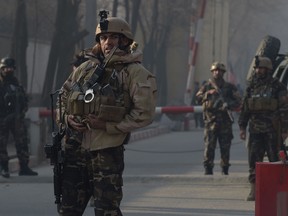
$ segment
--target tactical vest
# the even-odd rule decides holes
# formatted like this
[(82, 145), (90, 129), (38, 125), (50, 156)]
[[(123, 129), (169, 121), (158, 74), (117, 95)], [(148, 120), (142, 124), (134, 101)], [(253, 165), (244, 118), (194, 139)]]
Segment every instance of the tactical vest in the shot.
[(24, 92), (21, 87), (11, 84), (5, 84), (4, 86), (5, 90), (4, 99), (4, 104), (6, 108), (6, 111), (8, 114), (13, 113), (19, 113), (23, 111), (24, 108), (25, 110), (26, 104), (26, 96)]
[(261, 112), (276, 111), (278, 108), (278, 100), (275, 98), (277, 97), (275, 94), (273, 89), (271, 85), (267, 84), (268, 85), (264, 85), (260, 86), (250, 89), (250, 93), (248, 99), (247, 98), (248, 106), (249, 110), (252, 112)]
[(81, 87), (89, 78), (93, 72), (93, 70), (90, 70), (86, 73), (81, 75), (81, 78), (79, 79), (84, 81), (77, 84), (80, 86), (72, 88), (69, 96), (67, 102), (67, 112), (70, 114), (82, 117), (89, 114), (95, 114), (100, 119), (104, 121), (116, 122), (120, 122), (123, 118), (126, 113), (128, 113), (131, 104), (129, 94), (127, 90), (128, 89), (123, 82), (123, 80), (119, 80), (120, 75), (124, 73), (122, 72), (128, 68), (122, 66), (122, 68), (119, 72), (115, 69), (112, 70), (106, 69), (105, 73), (103, 78), (99, 84), (98, 90), (94, 91), (94, 98), (89, 102), (85, 102), (84, 98), (86, 92), (81, 91)]

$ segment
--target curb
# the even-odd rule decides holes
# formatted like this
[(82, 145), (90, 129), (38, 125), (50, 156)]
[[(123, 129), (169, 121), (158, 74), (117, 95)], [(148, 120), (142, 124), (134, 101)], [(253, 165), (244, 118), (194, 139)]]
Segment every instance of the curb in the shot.
[[(248, 185), (249, 183), (247, 177), (241, 176), (205, 176), (199, 173), (200, 174), (188, 175), (149, 175), (145, 176), (137, 175), (123, 175), (123, 179), (125, 183), (155, 183), (160, 184), (158, 183), (165, 184), (167, 183), (172, 184), (183, 184), (187, 185), (191, 184), (206, 185)], [(53, 176), (47, 175), (41, 175), (33, 177), (29, 176), (22, 176), (16, 177), (14, 173), (10, 178), (0, 178), (0, 183), (36, 183), (34, 182), (41, 183), (53, 183)], [(51, 166), (51, 174), (53, 172)], [(33, 181), (30, 180), (33, 179)]]
[(162, 134), (169, 133), (171, 131), (169, 127), (165, 126), (157, 126), (153, 128), (144, 129), (137, 131), (131, 133), (130, 142), (132, 142), (140, 140), (149, 138)]

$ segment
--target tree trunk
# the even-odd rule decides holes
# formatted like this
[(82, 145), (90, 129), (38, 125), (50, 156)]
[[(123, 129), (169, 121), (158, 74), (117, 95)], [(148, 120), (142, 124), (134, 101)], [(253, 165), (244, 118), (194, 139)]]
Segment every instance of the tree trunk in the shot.
[(25, 0), (17, 0), (16, 19), (14, 29), (12, 42), (11, 49), (11, 57), (15, 58), (17, 66), (17, 69), (15, 75), (19, 80), (25, 89), (27, 89), (27, 73), (26, 56), (26, 52), (28, 44), (27, 27), (26, 7), (26, 3)]
[(50, 105), (49, 99), (49, 95), (56, 90), (59, 89), (72, 71), (72, 66), (71, 68), (70, 62), (73, 58), (75, 51), (75, 45), (89, 33), (85, 30), (79, 33), (78, 30), (79, 23), (77, 22), (78, 18), (77, 15), (79, 7), (81, 0), (58, 0), (58, 5), (56, 18), (55, 25), (55, 30), (51, 46), (44, 85), (42, 93), (42, 104), (46, 106)]

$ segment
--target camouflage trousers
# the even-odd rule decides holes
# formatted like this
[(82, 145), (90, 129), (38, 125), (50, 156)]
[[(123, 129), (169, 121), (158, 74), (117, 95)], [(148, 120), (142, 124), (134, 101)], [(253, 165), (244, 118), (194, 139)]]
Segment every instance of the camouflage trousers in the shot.
[(230, 126), (226, 128), (224, 129), (226, 130), (222, 130), (219, 128), (208, 128), (206, 127), (204, 131), (204, 140), (205, 144), (204, 155), (204, 159), (203, 164), (205, 168), (213, 168), (214, 166), (215, 152), (217, 144), (217, 140), (219, 143), (221, 158), (220, 166), (223, 167), (228, 167), (230, 166), (229, 162), (230, 158), (230, 154), (231, 142), (233, 138), (232, 131), (232, 127)]
[(95, 151), (90, 152), (80, 147), (80, 145), (66, 145), (65, 150), (65, 159), (63, 169), (62, 192), (63, 190), (62, 203), (59, 216), (81, 216), (85, 210), (85, 209), (92, 195), (94, 197), (95, 213), (96, 216), (122, 216), (120, 208), (120, 203), (123, 197), (122, 192), (123, 180), (122, 175), (124, 168), (124, 147), (122, 146)]
[(269, 162), (274, 162), (279, 160), (279, 155), (278, 157), (280, 147), (277, 144), (277, 133), (273, 132), (269, 132), (269, 133), (249, 133), (248, 152), (249, 171), (249, 175), (248, 179), (250, 183), (255, 183), (256, 179), (255, 181), (256, 174), (255, 172), (256, 162), (263, 162), (265, 154), (266, 152)]
[(28, 137), (26, 128), (25, 121), (24, 119), (17, 119), (17, 122), (14, 118), (10, 121), (6, 121), (2, 119), (0, 119), (0, 161), (2, 165), (8, 163), (9, 159), (7, 148), (8, 141), (10, 133), (13, 137), (14, 143), (15, 141), (16, 153), (20, 164), (27, 165), (29, 161), (28, 141)]

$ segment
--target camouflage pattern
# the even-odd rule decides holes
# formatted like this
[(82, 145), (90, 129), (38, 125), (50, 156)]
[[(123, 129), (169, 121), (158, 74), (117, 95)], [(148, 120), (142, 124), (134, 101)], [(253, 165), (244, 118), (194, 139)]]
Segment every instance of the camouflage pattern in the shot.
[[(268, 158), (271, 162), (279, 160), (278, 153), (283, 142), (281, 135), (281, 133), (286, 133), (288, 128), (288, 99), (286, 87), (275, 78), (272, 78), (270, 73), (266, 77), (262, 78), (253, 77), (246, 90), (238, 122), (240, 129), (245, 131), (249, 123), (249, 138), (248, 142), (249, 162), (249, 179), (250, 183), (255, 183), (255, 166), (256, 162), (263, 162), (265, 153), (266, 153)], [(254, 105), (250, 104), (253, 100)], [(255, 105), (259, 101), (259, 105)]]
[[(66, 127), (66, 141), (64, 145), (65, 153), (65, 163), (63, 179), (63, 204), (61, 210), (63, 216), (72, 215), (82, 215), (91, 195), (94, 197), (95, 211), (95, 215), (100, 216), (122, 216), (119, 206), (122, 199), (122, 186), (123, 184), (122, 173), (124, 169), (123, 144), (126, 143), (131, 131), (148, 125), (153, 121), (155, 110), (157, 89), (155, 76), (141, 65), (142, 52), (134, 49), (135, 47), (132, 43), (133, 49), (125, 50), (117, 49), (111, 59), (106, 65), (103, 77), (98, 83), (101, 88), (109, 84), (115, 97), (112, 102), (113, 104), (107, 104), (110, 100), (100, 91), (94, 92), (96, 96), (92, 102), (87, 103), (82, 100), (74, 100), (74, 94), (83, 93), (81, 89), (93, 75), (95, 69), (103, 59), (99, 58), (100, 52), (96, 56), (95, 52), (89, 53), (89, 59), (78, 67), (69, 77), (62, 86), (61, 91), (61, 101), (57, 100), (57, 122), (60, 124), (64, 123)], [(67, 116), (72, 115), (86, 124), (87, 128), (84, 132), (78, 132), (74, 130), (68, 125)], [(101, 129), (91, 128), (84, 115), (91, 114), (95, 115), (105, 123), (105, 129)], [(76, 101), (77, 108), (84, 104), (83, 112), (72, 113), (72, 100)], [(104, 114), (116, 117), (108, 119), (101, 116), (101, 107), (106, 107), (106, 110), (102, 110)], [(115, 112), (115, 104), (126, 111), (121, 116), (119, 111)], [(78, 143), (76, 150), (75, 143)], [(79, 85), (81, 88), (74, 87)]]
[(274, 130), (274, 132), (264, 133), (250, 133), (249, 137), (248, 148), (248, 152), (249, 158), (248, 156), (249, 168), (249, 174), (248, 179), (250, 183), (255, 183), (256, 181), (255, 176), (256, 178), (256, 174), (255, 170), (256, 166), (256, 162), (263, 162), (264, 157), (266, 152), (269, 161), (272, 162), (279, 161), (279, 155), (278, 157), (279, 150), (278, 146), (276, 144), (275, 140), (277, 140), (277, 134)]
[(12, 76), (6, 77), (0, 76), (0, 160), (2, 167), (7, 165), (9, 159), (7, 149), (7, 145), (10, 131), (13, 136), (15, 144), (17, 156), (19, 160), (20, 165), (27, 165), (29, 161), (28, 142), (27, 126), (25, 124), (25, 113), (28, 108), (28, 98), (24, 90), (18, 81), (16, 77)]
[(13, 136), (15, 144), (16, 149), (16, 153), (20, 164), (28, 164), (29, 160), (28, 141), (28, 139), (26, 127), (24, 119), (20, 119), (16, 120), (14, 119), (10, 119), (10, 121), (7, 121), (0, 119), (0, 157), (1, 163), (3, 162), (4, 163), (8, 162), (9, 158), (8, 156), (7, 147), (9, 135), (10, 131)]
[(60, 216), (75, 216), (82, 215), (91, 196), (94, 196), (95, 215), (100, 216), (121, 216), (122, 214), (119, 208), (122, 197), (122, 188), (123, 182), (122, 175), (124, 168), (124, 157), (123, 153), (124, 149), (123, 146), (113, 148), (109, 148), (97, 151), (88, 151), (81, 147), (81, 145), (74, 142), (70, 144), (66, 144), (65, 153), (65, 160), (63, 170), (63, 199), (60, 211)]
[[(216, 150), (217, 141), (219, 142), (221, 157), (220, 167), (229, 167), (230, 152), (231, 142), (233, 138), (232, 129), (232, 122), (228, 114), (227, 108), (231, 110), (238, 108), (241, 103), (241, 98), (240, 94), (237, 89), (233, 84), (224, 81), (224, 79), (216, 80), (213, 79), (212, 82), (214, 82), (221, 91), (222, 95), (222, 100), (219, 94), (208, 95), (208, 91), (216, 88), (209, 82), (208, 82), (202, 86), (199, 90), (196, 95), (198, 101), (203, 107), (203, 116), (205, 124), (204, 135), (205, 148), (204, 153), (204, 167), (214, 168), (215, 148)], [(223, 107), (225, 102), (227, 105), (227, 107)]]

